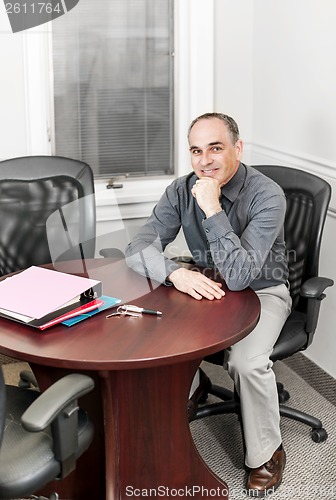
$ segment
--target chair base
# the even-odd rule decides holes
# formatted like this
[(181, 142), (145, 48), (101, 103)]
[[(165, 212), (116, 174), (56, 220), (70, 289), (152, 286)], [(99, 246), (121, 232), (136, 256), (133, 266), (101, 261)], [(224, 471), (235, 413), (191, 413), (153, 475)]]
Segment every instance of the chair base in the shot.
[[(198, 408), (195, 416), (192, 420), (196, 420), (213, 415), (236, 413), (240, 418), (240, 403), (237, 393), (217, 385), (211, 384), (208, 394), (214, 395), (223, 401), (210, 404), (206, 404)], [(323, 442), (327, 439), (328, 435), (326, 431), (323, 427), (321, 421), (315, 417), (293, 408), (280, 404), (279, 406), (280, 412), (280, 416), (292, 419), (307, 425), (311, 427), (311, 437), (314, 442)], [(279, 401), (281, 403), (289, 399), (289, 393), (283, 389), (283, 385), (279, 383), (278, 385)], [(203, 400), (206, 400), (207, 394), (203, 394)]]
[(49, 497), (39, 496), (32, 495), (30, 498), (33, 500), (59, 500), (59, 495), (56, 493), (52, 493)]
[(311, 437), (313, 441), (318, 443), (326, 441), (328, 435), (325, 429), (324, 429), (321, 421), (315, 417), (296, 409), (281, 404), (279, 405), (280, 411), (280, 416), (288, 418), (302, 423), (307, 425), (311, 427)]

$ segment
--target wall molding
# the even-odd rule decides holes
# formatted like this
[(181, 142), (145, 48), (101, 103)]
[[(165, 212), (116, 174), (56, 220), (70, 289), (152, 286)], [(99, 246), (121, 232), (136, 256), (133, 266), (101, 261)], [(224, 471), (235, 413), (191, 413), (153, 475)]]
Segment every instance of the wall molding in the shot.
[(251, 142), (248, 146), (250, 164), (268, 164), (281, 165), (301, 169), (316, 175), (326, 180), (332, 186), (332, 195), (328, 215), (336, 219), (336, 162), (332, 162), (323, 158), (320, 158), (289, 151), (281, 150), (272, 146)]

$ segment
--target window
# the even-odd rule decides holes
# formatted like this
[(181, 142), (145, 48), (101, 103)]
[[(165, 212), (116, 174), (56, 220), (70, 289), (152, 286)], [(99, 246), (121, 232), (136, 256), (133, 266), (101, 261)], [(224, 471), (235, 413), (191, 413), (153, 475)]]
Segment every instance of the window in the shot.
[(94, 0), (80, 0), (76, 8), (52, 24), (52, 50), (54, 85), (54, 153), (82, 160), (90, 164), (97, 178), (108, 178), (120, 175), (140, 176), (173, 175), (173, 0)]

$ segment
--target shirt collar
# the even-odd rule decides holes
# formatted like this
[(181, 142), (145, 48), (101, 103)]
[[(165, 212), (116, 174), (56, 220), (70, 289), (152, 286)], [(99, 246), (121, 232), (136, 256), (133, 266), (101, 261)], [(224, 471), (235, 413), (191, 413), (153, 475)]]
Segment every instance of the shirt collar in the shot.
[(221, 194), (233, 203), (236, 199), (240, 191), (243, 186), (245, 179), (245, 166), (241, 163), (240, 163), (236, 173), (228, 183), (221, 188)]

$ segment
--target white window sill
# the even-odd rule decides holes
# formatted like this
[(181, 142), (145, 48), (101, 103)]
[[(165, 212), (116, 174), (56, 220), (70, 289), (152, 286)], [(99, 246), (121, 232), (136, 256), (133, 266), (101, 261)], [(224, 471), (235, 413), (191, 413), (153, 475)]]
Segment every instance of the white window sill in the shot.
[(119, 188), (107, 188), (108, 181), (103, 180), (95, 181), (95, 187), (97, 206), (106, 204), (110, 205), (119, 204), (140, 203), (150, 201), (158, 201), (167, 186), (174, 180), (173, 176), (168, 176), (163, 178), (143, 179), (145, 178), (129, 179), (117, 181), (117, 184), (122, 184), (123, 187)]
[(95, 192), (97, 212), (97, 221), (102, 221), (124, 219), (140, 218), (149, 216), (153, 208), (162, 195), (166, 187), (174, 180), (173, 176), (161, 178), (142, 178), (121, 180), (116, 183), (124, 185), (121, 188), (109, 189), (105, 186), (109, 183), (105, 180), (95, 180)]

